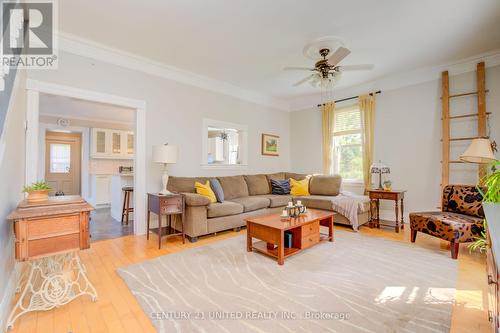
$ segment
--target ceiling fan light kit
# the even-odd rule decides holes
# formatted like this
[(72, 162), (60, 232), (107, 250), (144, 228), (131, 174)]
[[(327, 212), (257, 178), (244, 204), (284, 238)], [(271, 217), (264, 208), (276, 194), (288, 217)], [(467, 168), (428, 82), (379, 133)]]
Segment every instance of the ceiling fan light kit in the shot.
[(285, 67), (284, 70), (304, 71), (308, 71), (313, 73), (292, 85), (299, 86), (308, 81), (314, 87), (319, 87), (323, 89), (331, 89), (336, 82), (340, 79), (342, 71), (361, 70), (368, 70), (373, 68), (373, 65), (354, 65), (340, 66), (338, 65), (344, 58), (348, 56), (351, 52), (339, 38), (334, 36), (327, 36), (315, 40), (307, 44), (303, 50), (303, 54), (308, 58), (315, 60), (314, 68), (302, 67)]

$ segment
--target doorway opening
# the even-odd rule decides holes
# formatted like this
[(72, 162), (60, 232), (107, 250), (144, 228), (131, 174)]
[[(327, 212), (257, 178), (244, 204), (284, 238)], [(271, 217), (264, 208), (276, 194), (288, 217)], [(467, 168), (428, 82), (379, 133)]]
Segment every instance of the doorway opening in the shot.
[(134, 150), (135, 110), (109, 104), (90, 101), (80, 99), (41, 93), (39, 99), (40, 166), (39, 174), (51, 187), (50, 196), (65, 196), (80, 195), (96, 209), (91, 214), (90, 231), (91, 241), (95, 241), (126, 236), (134, 233)]

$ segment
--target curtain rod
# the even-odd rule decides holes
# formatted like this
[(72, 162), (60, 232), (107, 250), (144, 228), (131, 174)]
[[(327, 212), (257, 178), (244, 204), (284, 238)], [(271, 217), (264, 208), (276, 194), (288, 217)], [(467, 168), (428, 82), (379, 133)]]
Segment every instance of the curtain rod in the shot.
[[(358, 96), (348, 97), (350, 98), (345, 98), (333, 101), (336, 103), (337, 103), (353, 99), (359, 98), (359, 94)], [(376, 94), (380, 94), (381, 92), (380, 90), (372, 93), (369, 93), (370, 96), (372, 96)], [(326, 105), (324, 104), (318, 104), (317, 107), (321, 107), (322, 105)]]

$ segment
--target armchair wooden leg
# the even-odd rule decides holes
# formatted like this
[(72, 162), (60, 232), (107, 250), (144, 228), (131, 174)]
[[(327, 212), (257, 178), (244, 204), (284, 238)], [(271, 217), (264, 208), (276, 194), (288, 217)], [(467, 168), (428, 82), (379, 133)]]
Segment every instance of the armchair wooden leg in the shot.
[(418, 230), (412, 229), (411, 230), (411, 242), (414, 243), (416, 241), (417, 231)]
[(459, 251), (459, 243), (455, 242), (450, 242), (450, 246), (451, 254), (452, 259), (457, 259)]

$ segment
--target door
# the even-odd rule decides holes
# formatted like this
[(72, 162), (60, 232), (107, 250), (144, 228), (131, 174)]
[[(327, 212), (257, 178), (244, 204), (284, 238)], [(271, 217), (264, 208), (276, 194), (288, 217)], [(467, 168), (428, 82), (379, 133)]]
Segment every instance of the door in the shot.
[(48, 195), (54, 195), (58, 192), (67, 195), (80, 195), (81, 145), (81, 134), (77, 133), (46, 132), (46, 136), (45, 173), (45, 177), (52, 190)]

